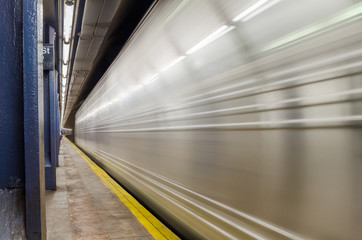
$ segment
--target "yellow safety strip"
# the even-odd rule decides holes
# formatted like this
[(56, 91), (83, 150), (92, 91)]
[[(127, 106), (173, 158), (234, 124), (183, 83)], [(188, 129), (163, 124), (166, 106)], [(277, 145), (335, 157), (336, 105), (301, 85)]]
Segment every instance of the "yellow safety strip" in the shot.
[(107, 187), (117, 195), (120, 200), (133, 214), (138, 220), (156, 240), (161, 239), (165, 239), (174, 240), (181, 239), (177, 236), (155, 217), (147, 210), (133, 197), (126, 191), (115, 181), (102, 169), (96, 164), (75, 145), (69, 139), (65, 137), (67, 140), (81, 156), (88, 164), (91, 168), (100, 178)]

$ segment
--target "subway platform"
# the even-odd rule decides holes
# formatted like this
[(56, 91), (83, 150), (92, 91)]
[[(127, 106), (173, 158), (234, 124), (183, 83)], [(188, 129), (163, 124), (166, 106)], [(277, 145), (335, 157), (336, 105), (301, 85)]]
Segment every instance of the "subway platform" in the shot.
[(68, 139), (64, 138), (61, 144), (59, 156), (59, 166), (57, 169), (57, 191), (46, 191), (46, 209), (47, 239), (51, 240), (86, 239), (135, 239), (139, 240), (158, 239), (179, 239), (169, 229), (160, 222), (142, 206), (101, 169), (85, 155), (72, 143)]

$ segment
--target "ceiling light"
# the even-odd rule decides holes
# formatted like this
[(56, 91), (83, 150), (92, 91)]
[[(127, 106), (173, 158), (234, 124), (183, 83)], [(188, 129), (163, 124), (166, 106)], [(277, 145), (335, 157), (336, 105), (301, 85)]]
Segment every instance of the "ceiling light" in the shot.
[(67, 6), (71, 6), (74, 5), (74, 1), (70, 0), (66, 0), (65, 3)]
[(63, 46), (63, 63), (66, 64), (68, 63), (69, 59), (70, 44), (68, 43), (64, 43)]
[(74, 7), (74, 3), (70, 5), (68, 4), (67, 3), (67, 2), (71, 2), (67, 0), (65, 5), (64, 6), (64, 12), (63, 31), (63, 37), (65, 42), (69, 43), (70, 41), (72, 30), (73, 17)]
[(68, 71), (68, 65), (64, 64), (62, 66), (62, 72), (63, 78), (66, 78)]
[(62, 85), (65, 86), (67, 82), (67, 78), (66, 77), (62, 77)]

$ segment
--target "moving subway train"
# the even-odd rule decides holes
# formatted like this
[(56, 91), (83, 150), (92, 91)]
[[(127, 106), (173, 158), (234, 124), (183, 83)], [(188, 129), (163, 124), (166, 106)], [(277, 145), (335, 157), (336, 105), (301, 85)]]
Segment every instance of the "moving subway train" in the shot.
[(181, 237), (189, 239), (362, 239), (362, 233), (362, 61), (362, 2), (353, 0), (184, 0), (158, 0), (152, 7), (129, 41), (76, 114), (75, 142), (101, 166), (170, 225)]

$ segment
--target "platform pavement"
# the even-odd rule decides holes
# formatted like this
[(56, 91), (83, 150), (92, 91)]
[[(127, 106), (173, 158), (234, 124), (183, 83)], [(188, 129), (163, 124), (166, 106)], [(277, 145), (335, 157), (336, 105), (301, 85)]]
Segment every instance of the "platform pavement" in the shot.
[(104, 239), (119, 240), (123, 239), (146, 240), (154, 239), (144, 227), (130, 211), (117, 197), (112, 191), (103, 184), (101, 180), (68, 141), (62, 140), (59, 158), (59, 166), (57, 169), (57, 191), (46, 191), (46, 211), (47, 233), (47, 239), (51, 240), (86, 239)]

